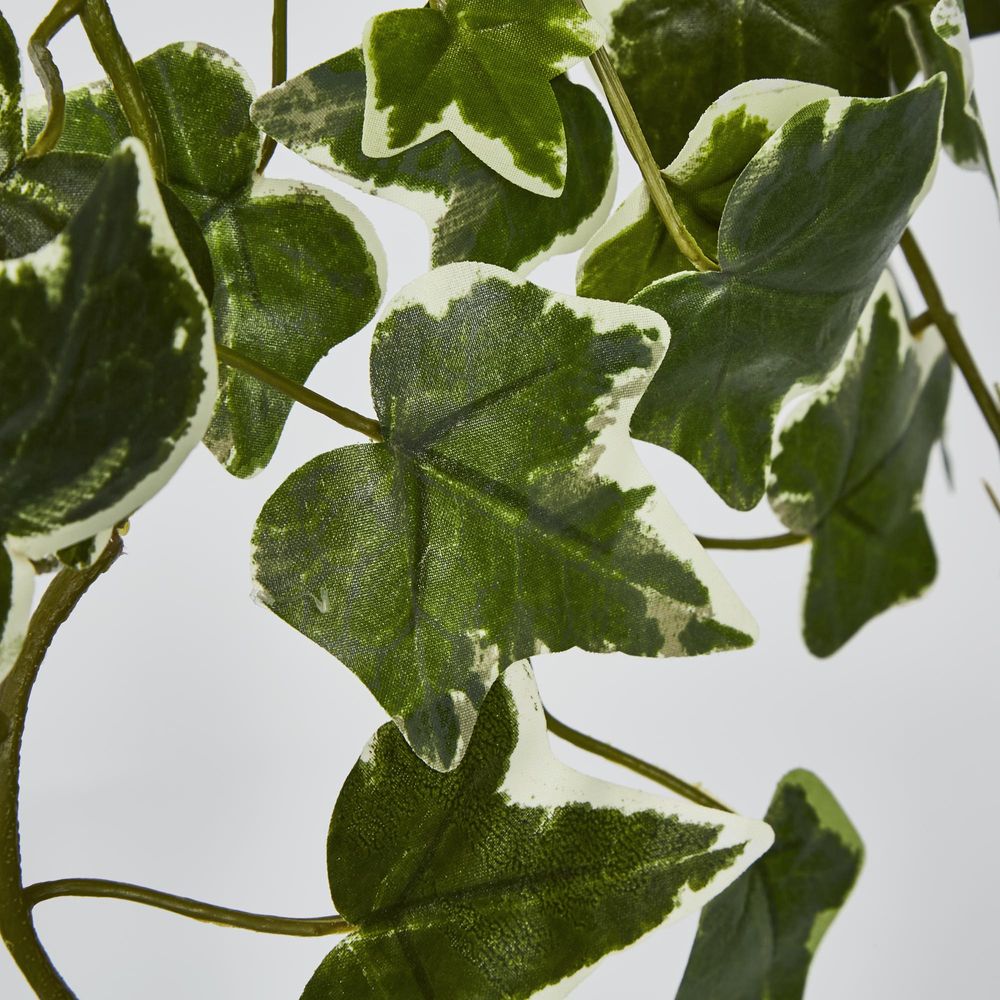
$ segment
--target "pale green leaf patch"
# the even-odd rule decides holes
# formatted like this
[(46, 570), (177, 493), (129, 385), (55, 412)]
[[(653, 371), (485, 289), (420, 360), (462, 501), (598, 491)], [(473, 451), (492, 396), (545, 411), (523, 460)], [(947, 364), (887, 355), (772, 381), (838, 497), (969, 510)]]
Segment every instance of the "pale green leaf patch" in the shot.
[[(718, 230), (728, 195), (741, 172), (775, 131), (798, 110), (815, 101), (837, 95), (826, 87), (783, 80), (762, 80), (741, 84), (722, 96), (702, 116), (675, 160), (662, 173), (683, 221), (705, 251), (714, 257), (718, 250)], [(622, 203), (604, 226), (592, 237), (579, 258), (577, 276), (577, 294), (625, 302), (658, 279), (690, 269), (690, 261), (680, 252), (649, 198), (647, 187), (643, 183)]]
[(566, 131), (567, 161), (565, 186), (557, 199), (534, 194), (500, 176), (467, 150), (451, 133), (442, 133), (396, 155), (373, 159), (361, 152), (366, 89), (361, 49), (354, 49), (327, 61), (258, 98), (250, 113), (260, 128), (307, 159), (367, 193), (384, 197), (419, 212), (432, 232), (431, 260), (435, 267), (465, 259), (491, 263), (523, 275), (549, 256), (578, 250), (607, 218), (615, 192), (615, 157), (610, 122), (593, 92), (560, 76), (551, 83)]
[[(138, 71), (159, 119), (166, 147), (168, 184), (196, 218), (210, 253), (214, 285), (212, 304), (218, 341), (302, 383), (321, 357), (368, 322), (375, 314), (384, 284), (385, 256), (372, 226), (348, 201), (322, 188), (297, 182), (264, 180), (255, 174), (264, 137), (248, 117), (254, 96), (251, 84), (241, 66), (219, 50), (197, 43), (177, 43), (138, 61)], [(240, 372), (222, 368), (218, 403), (206, 441), (217, 458), (235, 475), (248, 477), (267, 465), (276, 447), (290, 408), (289, 399)], [(106, 80), (67, 94), (67, 122), (59, 148), (104, 156), (130, 131), (117, 100)], [(45, 115), (37, 109), (31, 122), (33, 132), (40, 128)]]
[(136, 509), (162, 487), (205, 432), (216, 394), (216, 363), (210, 310), (171, 228), (144, 149), (136, 140), (128, 140), (108, 161), (92, 193), (60, 236), (34, 254), (0, 263), (0, 533), (11, 553), (40, 559), (109, 528)]
[(821, 940), (846, 901), (860, 872), (865, 852), (859, 834), (826, 785), (812, 772), (796, 769), (780, 781), (765, 818), (774, 830), (775, 842), (765, 855), (747, 872), (703, 909), (695, 942), (676, 1000), (802, 1000), (809, 969)]
[(539, 195), (555, 197), (562, 192), (566, 178), (567, 144), (563, 121), (550, 81), (596, 50), (604, 40), (598, 25), (575, 0), (459, 0), (450, 0), (440, 8), (394, 10), (374, 16), (366, 26), (362, 45), (367, 85), (361, 150), (369, 157), (389, 157), (448, 130), (476, 157), (507, 180)]
[(372, 391), (386, 443), (354, 445), (321, 455), (292, 474), (264, 506), (255, 530), (255, 576), (263, 604), (343, 661), (371, 690), (425, 761), (446, 770), (459, 762), (484, 695), (504, 666), (535, 653), (578, 648), (653, 656), (687, 655), (748, 645), (756, 628), (750, 616), (647, 476), (628, 437), (628, 419), (663, 355), (669, 331), (661, 317), (639, 307), (554, 294), (489, 264), (461, 263), (434, 270), (399, 293), (376, 328), (371, 359)]
[[(0, 545), (0, 683), (6, 677), (16, 660), (22, 646), (30, 616), (34, 585), (34, 570), (29, 560), (16, 554), (9, 552), (5, 546)], [(0, 732), (0, 741), (5, 737)]]
[(828, 98), (803, 107), (769, 138), (736, 180), (726, 202), (719, 229), (719, 273), (682, 272), (657, 281), (631, 300), (663, 315), (674, 330), (670, 353), (636, 410), (631, 427), (636, 436), (675, 451), (692, 463), (726, 502), (739, 509), (751, 509), (764, 494), (775, 416), (791, 392), (820, 381), (836, 366), (893, 248), (932, 180), (937, 160), (945, 79), (939, 75), (921, 87), (888, 99)]
[(949, 394), (950, 360), (939, 334), (932, 328), (913, 339), (893, 280), (886, 274), (873, 295), (838, 371), (818, 392), (797, 402), (779, 432), (769, 486), (770, 505), (791, 530), (812, 535), (813, 547), (804, 611), (804, 634), (808, 648), (821, 657), (834, 653), (867, 622), (893, 605), (921, 594), (936, 576), (936, 556), (919, 503), (931, 448), (940, 437)]
[(772, 833), (766, 823), (597, 781), (563, 765), (550, 752), (542, 708), (529, 666), (521, 662), (507, 669), (485, 700), (464, 762), (453, 772), (444, 775), (423, 766), (391, 724), (378, 731), (345, 782), (333, 814), (328, 841), (328, 869), (332, 896), (338, 911), (357, 927), (325, 959), (303, 992), (303, 1000), (421, 999), (432, 996), (485, 1000), (565, 996), (600, 958), (627, 947), (657, 925), (680, 919), (725, 889), (771, 845)]

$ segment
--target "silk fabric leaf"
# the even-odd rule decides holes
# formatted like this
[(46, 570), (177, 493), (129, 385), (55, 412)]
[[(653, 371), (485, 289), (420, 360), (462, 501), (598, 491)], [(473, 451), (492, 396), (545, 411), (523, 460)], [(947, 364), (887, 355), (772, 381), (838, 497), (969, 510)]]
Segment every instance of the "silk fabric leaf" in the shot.
[[(213, 310), (218, 341), (302, 383), (318, 361), (336, 345), (362, 328), (376, 313), (384, 278), (384, 254), (372, 226), (350, 203), (327, 190), (305, 183), (262, 179), (255, 175), (263, 138), (248, 116), (254, 93), (242, 67), (222, 52), (197, 42), (169, 45), (137, 63), (138, 71), (159, 119), (166, 147), (168, 183), (197, 219), (209, 249), (214, 272)], [(275, 450), (292, 403), (286, 397), (241, 372), (222, 367), (217, 408), (205, 442), (233, 475), (249, 476), (266, 466)], [(104, 156), (130, 130), (117, 100), (106, 81), (67, 94), (67, 122), (59, 148)], [(45, 115), (37, 110), (32, 119), (33, 131), (40, 129)]]
[(449, 0), (443, 7), (395, 10), (376, 15), (366, 25), (363, 42), (366, 88), (362, 150), (367, 157), (387, 157), (416, 145), (444, 131), (449, 131), (477, 158), (508, 181), (542, 196), (559, 196), (566, 180), (567, 144), (562, 117), (550, 81), (596, 50), (603, 43), (600, 29), (575, 0), (537, 0), (527, 5), (521, 0)]
[(39, 559), (112, 526), (142, 504), (164, 484), (204, 433), (216, 394), (216, 365), (210, 311), (171, 229), (144, 148), (130, 139), (108, 161), (94, 191), (62, 234), (35, 254), (0, 263), (0, 529), (11, 552)]
[[(723, 96), (704, 113), (675, 160), (662, 172), (680, 215), (703, 249), (715, 257), (718, 251), (718, 230), (728, 195), (742, 170), (779, 126), (804, 106), (822, 98), (837, 96), (827, 88), (792, 81), (766, 80), (741, 84)], [(585, 247), (578, 263), (577, 290), (580, 295), (625, 302), (658, 279), (690, 269), (690, 262), (678, 249), (649, 198), (647, 187), (643, 183), (625, 200)]]
[[(33, 592), (34, 571), (29, 561), (21, 556), (11, 554), (4, 545), (0, 545), (0, 683), (6, 677), (16, 660), (22, 646), (30, 616)], [(7, 738), (3, 729), (5, 721), (0, 715), (0, 742)]]
[(725, 0), (588, 0), (588, 9), (605, 28), (609, 51), (658, 164), (665, 165), (674, 159), (705, 109), (724, 93), (742, 83), (758, 79), (789, 79), (828, 86), (846, 95), (869, 97), (887, 96), (890, 91), (889, 71), (882, 44), (884, 10), (869, 0), (758, 0), (748, 3)]
[(802, 1000), (810, 964), (826, 931), (843, 906), (858, 877), (863, 861), (863, 846), (858, 833), (830, 791), (814, 773), (798, 769), (786, 775), (778, 785), (766, 816), (776, 838), (770, 850), (748, 871), (702, 910), (696, 938), (676, 1000)]
[(24, 118), (21, 101), (22, 95), (21, 65), (17, 42), (8, 23), (0, 12), (0, 176), (6, 173), (21, 156), (24, 150)]
[(386, 443), (354, 445), (321, 455), (292, 474), (263, 507), (255, 533), (255, 575), (262, 603), (340, 659), (366, 683), (426, 762), (445, 770), (458, 764), (483, 697), (503, 666), (537, 652), (575, 647), (650, 656), (685, 655), (748, 645), (755, 628), (750, 616), (647, 476), (628, 437), (628, 417), (662, 356), (669, 330), (662, 319), (644, 309), (551, 293), (490, 265), (463, 263), (437, 269), (402, 290), (376, 328), (371, 361), (372, 389)]
[(729, 506), (749, 510), (763, 497), (775, 416), (795, 385), (820, 382), (837, 363), (900, 235), (932, 180), (938, 149), (945, 80), (940, 75), (921, 87), (890, 99), (832, 98), (812, 103), (791, 117), (765, 144), (740, 175), (727, 200), (719, 230), (719, 273), (679, 273), (654, 283), (631, 300), (664, 315), (674, 331), (670, 354), (637, 408), (632, 425), (635, 436), (673, 450), (691, 462)]
[(566, 182), (557, 199), (534, 194), (496, 174), (448, 132), (440, 134), (397, 155), (374, 159), (361, 152), (365, 97), (365, 74), (360, 49), (354, 49), (324, 63), (260, 97), (252, 108), (253, 119), (265, 132), (306, 158), (367, 193), (382, 196), (419, 212), (432, 234), (431, 258), (434, 267), (467, 259), (494, 264), (523, 274), (551, 255), (578, 250), (607, 217), (614, 197), (615, 162), (611, 126), (598, 100), (590, 90), (557, 76), (551, 85), (562, 116), (567, 140)]
[(813, 535), (813, 549), (804, 610), (804, 635), (809, 649), (821, 657), (833, 654), (869, 620), (893, 605), (921, 594), (936, 576), (936, 556), (919, 503), (931, 448), (940, 436), (949, 393), (950, 362), (940, 336), (932, 328), (913, 340), (893, 281), (887, 274), (874, 294), (841, 367), (829, 385), (795, 406), (779, 436), (769, 489), (771, 506), (791, 530)]
[(573, 771), (551, 755), (542, 710), (530, 668), (521, 662), (509, 668), (487, 696), (465, 760), (457, 770), (443, 775), (422, 765), (391, 724), (380, 728), (345, 782), (334, 811), (328, 841), (329, 879), (336, 908), (357, 927), (324, 960), (303, 993), (303, 1000), (419, 999), (431, 996), (483, 1000), (565, 996), (595, 961), (626, 947), (657, 925), (681, 918), (724, 889), (771, 845), (771, 830), (762, 822), (608, 784)]

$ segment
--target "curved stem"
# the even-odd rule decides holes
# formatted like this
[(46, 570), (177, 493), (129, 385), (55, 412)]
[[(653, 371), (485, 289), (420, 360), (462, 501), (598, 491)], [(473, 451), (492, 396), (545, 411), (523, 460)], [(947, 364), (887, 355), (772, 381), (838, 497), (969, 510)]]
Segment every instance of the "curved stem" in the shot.
[(110, 898), (123, 900), (161, 909), (204, 922), (272, 934), (293, 936), (312, 937), (346, 933), (354, 929), (348, 921), (336, 914), (313, 918), (294, 918), (257, 914), (201, 902), (189, 898), (131, 884), (101, 879), (76, 878), (41, 882), (28, 887), (23, 891), (29, 908), (47, 900), (64, 897)]
[(707, 549), (748, 550), (762, 550), (777, 549), (802, 544), (808, 540), (810, 536), (788, 532), (780, 535), (741, 539), (721, 538), (706, 536), (695, 536), (700, 544)]
[(31, 918), (31, 908), (23, 891), (18, 820), (20, 756), (29, 698), (43, 659), (56, 633), (94, 581), (111, 567), (124, 548), (117, 531), (94, 564), (82, 570), (63, 569), (48, 587), (31, 619), (24, 644), (12, 670), (0, 687), (0, 717), (3, 723), (0, 747), (0, 932), (13, 958), (38, 996), (51, 1000), (74, 1000), (74, 995), (53, 966), (39, 940)]
[[(276, 87), (284, 83), (287, 78), (288, 62), (287, 58), (288, 26), (288, 0), (274, 0), (272, 19), (272, 69), (271, 86)], [(277, 147), (276, 139), (266, 135), (257, 170), (257, 174), (263, 174)]]
[(220, 361), (274, 388), (283, 394), (344, 426), (362, 433), (377, 442), (384, 440), (379, 422), (334, 402), (275, 371), (250, 359), (222, 344), (216, 344), (217, 354)]
[(938, 328), (953, 359), (962, 374), (999, 446), (1000, 444), (1000, 410), (974, 360), (954, 317), (948, 310), (942, 294), (925, 257), (910, 230), (906, 230), (902, 235), (900, 246), (927, 305), (927, 310)]
[(549, 731), (567, 742), (635, 772), (702, 806), (728, 812), (734, 811), (699, 788), (652, 764), (588, 735), (581, 733), (558, 720), (545, 709), (544, 714)]

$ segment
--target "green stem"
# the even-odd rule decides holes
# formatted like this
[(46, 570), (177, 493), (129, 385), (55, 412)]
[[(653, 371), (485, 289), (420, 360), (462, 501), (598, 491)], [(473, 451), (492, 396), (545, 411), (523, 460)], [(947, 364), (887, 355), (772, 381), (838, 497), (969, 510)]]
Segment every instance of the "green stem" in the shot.
[(987, 481), (983, 480), (983, 485), (992, 503), (998, 514), (1000, 514), (1000, 498)]
[(909, 326), (911, 335), (917, 338), (927, 329), (935, 324), (934, 318), (930, 310), (926, 310), (922, 313), (910, 320)]
[(652, 764), (588, 735), (581, 733), (558, 720), (545, 709), (545, 717), (549, 731), (567, 742), (637, 773), (702, 806), (728, 812), (732, 810), (699, 788)]
[(77, 878), (43, 882), (27, 887), (24, 892), (29, 908), (47, 900), (64, 897), (112, 898), (128, 901), (161, 909), (204, 922), (272, 934), (305, 937), (314, 937), (346, 933), (354, 929), (353, 925), (338, 915), (309, 918), (291, 918), (251, 913), (201, 902), (185, 897), (131, 884), (101, 879)]
[(1000, 410), (976, 364), (953, 315), (948, 310), (942, 294), (925, 257), (910, 230), (906, 230), (901, 238), (900, 246), (923, 296), (928, 310), (941, 334), (954, 362), (961, 372), (999, 446), (1000, 444)]
[(810, 536), (788, 532), (780, 535), (742, 539), (721, 538), (706, 536), (695, 536), (700, 544), (707, 549), (746, 550), (767, 550), (788, 547), (804, 543), (808, 540)]
[(332, 401), (277, 372), (246, 357), (225, 345), (217, 344), (216, 349), (220, 361), (268, 385), (292, 399), (348, 428), (361, 432), (376, 442), (384, 440), (381, 427), (377, 421)]
[(24, 893), (21, 865), (18, 817), (20, 756), (29, 698), (43, 659), (56, 633), (90, 587), (118, 559), (123, 547), (117, 531), (94, 564), (82, 570), (63, 569), (48, 587), (31, 619), (23, 647), (10, 673), (0, 686), (0, 719), (3, 723), (3, 735), (0, 744), (0, 931), (10, 953), (36, 994), (46, 1000), (74, 1000), (74, 995), (52, 964), (37, 935), (31, 916), (31, 907)]
[[(272, 69), (271, 86), (277, 87), (286, 81), (288, 69), (288, 0), (274, 0), (272, 20)], [(258, 174), (263, 174), (277, 147), (277, 140), (267, 135), (263, 144), (260, 161), (257, 170)]]

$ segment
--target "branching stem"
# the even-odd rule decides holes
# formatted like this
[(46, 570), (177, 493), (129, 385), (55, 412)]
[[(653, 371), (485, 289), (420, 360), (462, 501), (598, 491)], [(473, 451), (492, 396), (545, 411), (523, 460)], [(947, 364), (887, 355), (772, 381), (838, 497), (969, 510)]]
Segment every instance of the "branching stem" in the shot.
[(810, 536), (788, 532), (784, 534), (754, 538), (738, 539), (703, 536), (695, 536), (700, 544), (707, 549), (746, 550), (767, 550), (788, 547), (804, 543), (808, 540)]
[[(288, 69), (288, 0), (274, 0), (272, 20), (272, 69), (271, 86), (277, 87), (286, 81)], [(270, 136), (265, 136), (257, 172), (263, 174), (277, 147), (277, 141)]]

